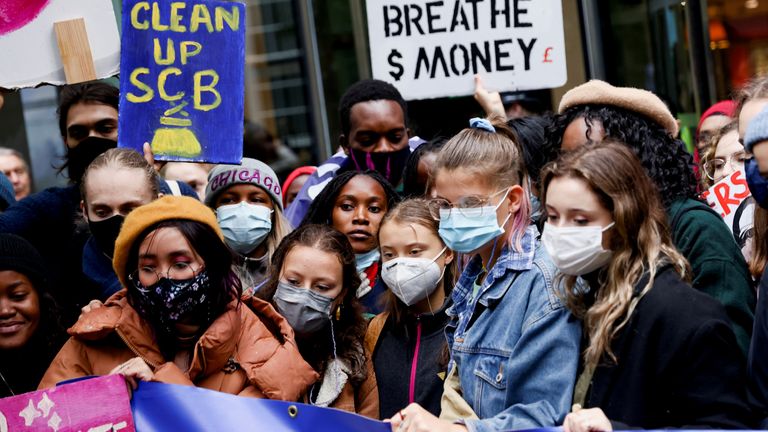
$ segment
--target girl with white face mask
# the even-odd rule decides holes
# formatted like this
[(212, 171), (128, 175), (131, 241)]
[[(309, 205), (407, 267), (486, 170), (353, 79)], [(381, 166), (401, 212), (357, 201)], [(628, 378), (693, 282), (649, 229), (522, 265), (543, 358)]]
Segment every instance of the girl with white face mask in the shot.
[(447, 365), (447, 346), (444, 333), (448, 318), (445, 311), (453, 284), (455, 254), (445, 246), (438, 233), (438, 222), (431, 217), (426, 199), (409, 199), (397, 205), (384, 217), (379, 230), (379, 242), (382, 260), (381, 276), (388, 290), (386, 311), (371, 319), (366, 336), (367, 349), (372, 353), (375, 375), (368, 378), (376, 381), (379, 390), (381, 418), (390, 418), (409, 403), (417, 403), (434, 415), (440, 414), (440, 402), (443, 391), (443, 379)]
[[(446, 310), (449, 320), (445, 329), (451, 353), (439, 418), (414, 401), (390, 417), (394, 429), (402, 431), (487, 431), (525, 429), (554, 426), (562, 422), (570, 407), (578, 360), (580, 327), (558, 299), (553, 278), (555, 267), (537, 240), (539, 231), (530, 222), (530, 206), (527, 176), (515, 135), (503, 121), (490, 122), (484, 119), (471, 119), (470, 126), (449, 140), (438, 154), (431, 181), (434, 198), (429, 203), (430, 214), (438, 224), (438, 235), (449, 249), (465, 254), (464, 269), (451, 294), (452, 303)], [(439, 249), (428, 259), (439, 259)]]
[(266, 283), (271, 257), (282, 239), (291, 231), (290, 225), (283, 215), (282, 193), (279, 181), (273, 170), (261, 161), (244, 157), (240, 165), (217, 165), (209, 173), (204, 202), (215, 211), (227, 245), (238, 257), (238, 275), (244, 288), (244, 294), (250, 295), (257, 291)]
[(267, 284), (255, 296), (270, 303), (287, 321), (295, 332), (297, 344), (304, 359), (314, 368), (319, 378), (306, 395), (304, 402), (317, 406), (335, 408), (378, 419), (378, 394), (375, 380), (366, 379), (373, 374), (369, 356), (364, 346), (366, 322), (362, 314), (362, 308), (355, 294), (360, 281), (355, 265), (354, 253), (346, 236), (327, 225), (307, 224), (290, 233), (281, 243), (274, 255), (274, 264)]
[[(583, 320), (582, 359), (574, 392), (574, 408), (563, 423), (565, 432), (609, 431), (615, 427), (653, 429), (680, 428), (751, 428), (751, 414), (744, 395), (745, 386), (743, 358), (723, 307), (714, 299), (694, 289), (684, 281), (690, 273), (687, 261), (672, 245), (666, 218), (655, 188), (632, 151), (623, 143), (610, 142), (595, 146), (587, 146), (566, 154), (543, 170), (542, 179), (547, 220), (541, 239), (565, 281), (564, 300), (575, 316)], [(580, 276), (586, 284), (576, 283)]]

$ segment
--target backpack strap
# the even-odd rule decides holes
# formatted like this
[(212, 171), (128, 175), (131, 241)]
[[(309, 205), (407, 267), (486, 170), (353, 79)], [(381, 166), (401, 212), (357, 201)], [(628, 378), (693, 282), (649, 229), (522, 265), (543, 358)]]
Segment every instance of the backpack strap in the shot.
[(370, 320), (366, 333), (364, 342), (366, 350), (372, 358), (373, 357), (373, 353), (377, 344), (378, 340), (389, 315), (389, 312), (382, 312)]

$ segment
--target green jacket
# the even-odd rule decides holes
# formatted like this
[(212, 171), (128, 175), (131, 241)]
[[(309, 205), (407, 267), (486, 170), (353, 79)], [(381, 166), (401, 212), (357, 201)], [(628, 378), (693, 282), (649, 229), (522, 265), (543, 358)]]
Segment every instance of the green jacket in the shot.
[(746, 262), (733, 236), (720, 216), (703, 203), (692, 199), (674, 201), (667, 210), (673, 243), (689, 262), (692, 270), (692, 286), (697, 289), (710, 295), (722, 303), (732, 324), (737, 341), (746, 358), (749, 347), (753, 324), (756, 300)]

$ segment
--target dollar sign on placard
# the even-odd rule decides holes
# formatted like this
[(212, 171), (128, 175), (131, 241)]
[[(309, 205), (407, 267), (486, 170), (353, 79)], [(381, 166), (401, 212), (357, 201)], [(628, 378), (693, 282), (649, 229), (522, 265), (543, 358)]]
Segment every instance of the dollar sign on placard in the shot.
[(395, 70), (388, 72), (398, 82), (402, 76), (404, 72), (404, 68), (396, 59), (402, 59), (402, 55), (395, 49), (392, 50), (388, 57), (388, 62)]

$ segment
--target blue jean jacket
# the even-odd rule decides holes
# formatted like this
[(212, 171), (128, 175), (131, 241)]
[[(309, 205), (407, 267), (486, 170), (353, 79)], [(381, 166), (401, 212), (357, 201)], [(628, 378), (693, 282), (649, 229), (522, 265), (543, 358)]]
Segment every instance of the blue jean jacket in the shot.
[(472, 260), (462, 274), (452, 293), (454, 305), (447, 310), (450, 321), (446, 331), (451, 352), (451, 362), (456, 365), (464, 399), (469, 403), (480, 420), (468, 420), (464, 422), (470, 431), (492, 431), (556, 426), (561, 424), (570, 409), (580, 353), (581, 324), (562, 304), (557, 297), (553, 281), (556, 269), (546, 252), (537, 240), (538, 232), (534, 226), (530, 226), (522, 240), (522, 251), (518, 252), (504, 246), (496, 263), (484, 280), (476, 298), (472, 298), (473, 284), (483, 267), (478, 256)]

